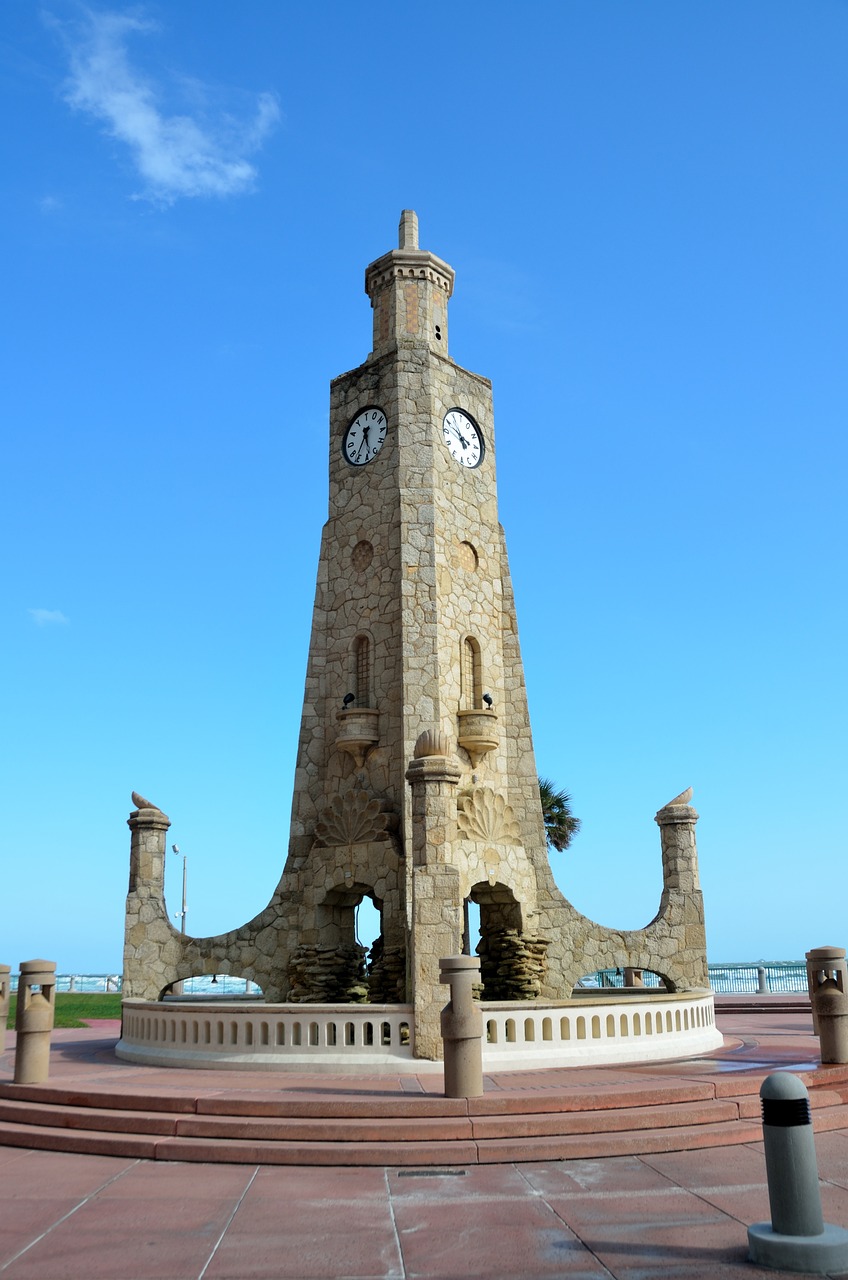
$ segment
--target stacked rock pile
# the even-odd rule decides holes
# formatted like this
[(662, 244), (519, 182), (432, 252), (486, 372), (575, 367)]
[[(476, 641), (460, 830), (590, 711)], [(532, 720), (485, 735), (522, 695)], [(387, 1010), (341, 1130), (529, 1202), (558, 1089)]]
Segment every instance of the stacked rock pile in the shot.
[(289, 1001), (317, 1003), (367, 1003), (369, 996), (365, 967), (366, 950), (359, 946), (326, 949), (303, 945), (296, 950), (289, 964)]
[(377, 938), (369, 954), (368, 975), (369, 999), (371, 1003), (404, 1003), (406, 990), (406, 954), (402, 948), (383, 949), (382, 938)]
[(534, 939), (521, 936), (516, 929), (504, 928), (487, 931), (476, 948), (481, 960), (481, 975), (485, 1000), (530, 1000), (540, 996), (547, 968), (546, 954), (549, 943), (547, 939)]

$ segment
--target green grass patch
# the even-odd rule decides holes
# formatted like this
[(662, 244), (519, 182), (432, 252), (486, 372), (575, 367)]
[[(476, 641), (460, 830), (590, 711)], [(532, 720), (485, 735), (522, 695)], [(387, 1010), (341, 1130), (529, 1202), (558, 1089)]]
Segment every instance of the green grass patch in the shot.
[[(88, 1019), (119, 1019), (121, 1015), (121, 996), (120, 992), (110, 993), (91, 993), (63, 992), (56, 995), (55, 1019), (54, 1024), (56, 1028), (74, 1028), (83, 1027)], [(14, 1028), (15, 1023), (17, 996), (12, 993), (7, 1024), (8, 1028)]]

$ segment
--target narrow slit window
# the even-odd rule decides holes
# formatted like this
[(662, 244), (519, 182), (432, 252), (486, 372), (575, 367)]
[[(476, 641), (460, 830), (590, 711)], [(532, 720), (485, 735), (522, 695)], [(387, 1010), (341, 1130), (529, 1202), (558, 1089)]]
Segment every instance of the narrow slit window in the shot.
[(357, 637), (354, 643), (354, 653), (356, 706), (360, 708), (371, 708), (371, 658), (369, 637), (361, 635)]
[(481, 653), (479, 644), (474, 638), (469, 636), (462, 641), (461, 656), (461, 694), (462, 708), (467, 710), (478, 709), (482, 708), (482, 682)]

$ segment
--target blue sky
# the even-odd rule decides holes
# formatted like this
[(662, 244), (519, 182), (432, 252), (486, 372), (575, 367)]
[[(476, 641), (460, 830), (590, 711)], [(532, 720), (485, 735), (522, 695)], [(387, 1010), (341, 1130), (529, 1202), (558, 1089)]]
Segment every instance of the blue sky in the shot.
[[(637, 927), (655, 914), (661, 885), (656, 809), (693, 784), (711, 960), (802, 958), (809, 947), (845, 943), (845, 475), (848, 176), (848, 5), (842, 0), (642, 0), (398, 4), (193, 1), (104, 6), (5, 0), (0, 37), (4, 130), (0, 231), (5, 248), (0, 419), (4, 424), (3, 759), (2, 959), (55, 958), (62, 972), (119, 970), (132, 789), (161, 805), (189, 862), (188, 931), (203, 934), (236, 926), (266, 904), (283, 864), (321, 522), (325, 519), (328, 381), (366, 358), (372, 328), (362, 269), (394, 244), (400, 209), (418, 210), (422, 243), (456, 267), (450, 354), (494, 381), (500, 486), (540, 770), (570, 790), (584, 829), (569, 853), (553, 856), (557, 880), (574, 905), (605, 924)], [(179, 859), (169, 858), (169, 907), (179, 910)]]

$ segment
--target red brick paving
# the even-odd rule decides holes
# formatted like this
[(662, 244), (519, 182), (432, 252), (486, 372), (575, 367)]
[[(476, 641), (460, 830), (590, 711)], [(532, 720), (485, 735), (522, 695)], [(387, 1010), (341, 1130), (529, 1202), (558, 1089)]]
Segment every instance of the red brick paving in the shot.
[[(5, 1280), (250, 1280), (436, 1280), (456, 1276), (502, 1280), (555, 1276), (635, 1280), (738, 1280), (791, 1274), (757, 1269), (746, 1261), (746, 1225), (769, 1217), (761, 1143), (694, 1151), (431, 1169), (306, 1167), (174, 1163), (0, 1147), (0, 1279)], [(761, 1013), (731, 1012), (718, 1019), (728, 1039), (723, 1053), (693, 1062), (548, 1073), (500, 1073), (487, 1082), (491, 1092), (506, 1091), (516, 1098), (548, 1088), (619, 1089), (636, 1106), (640, 1089), (665, 1077), (670, 1087), (729, 1076), (738, 1094), (740, 1081), (749, 1082), (752, 1102), (768, 1069), (814, 1069), (817, 1053), (807, 1014), (768, 1009), (767, 997)], [(88, 1033), (58, 1033), (50, 1078), (63, 1087), (114, 1088), (118, 1076), (124, 1108), (133, 1095), (204, 1096), (255, 1099), (265, 1086), (249, 1073), (166, 1071), (116, 1064), (103, 1026)], [(415, 1080), (278, 1075), (273, 1085), (289, 1099), (352, 1099), (415, 1096)], [(816, 1136), (825, 1220), (848, 1227), (848, 1125)], [(11, 1077), (12, 1054), (0, 1055), (0, 1081)], [(432, 1079), (421, 1078), (420, 1092), (437, 1092)]]

